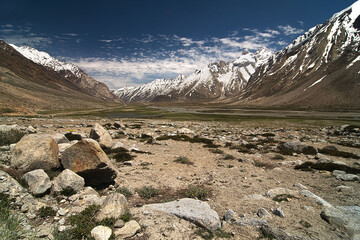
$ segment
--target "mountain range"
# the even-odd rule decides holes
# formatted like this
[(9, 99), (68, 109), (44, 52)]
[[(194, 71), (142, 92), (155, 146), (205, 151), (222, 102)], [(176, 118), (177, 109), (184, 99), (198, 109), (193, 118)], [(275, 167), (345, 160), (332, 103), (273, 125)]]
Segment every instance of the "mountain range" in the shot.
[(360, 1), (356, 1), (353, 5), (334, 15), (324, 23), (313, 27), (293, 41), (290, 45), (277, 53), (273, 53), (264, 47), (255, 53), (245, 50), (240, 57), (232, 62), (222, 62), (209, 64), (205, 69), (196, 70), (193, 74), (187, 76), (181, 75), (174, 79), (158, 79), (150, 83), (135, 87), (127, 87), (114, 91), (114, 94), (124, 101), (129, 102), (185, 101), (203, 101), (220, 102), (227, 104), (255, 107), (315, 109), (360, 109), (360, 103), (360, 36)]
[(11, 45), (0, 39), (0, 101), (1, 107), (0, 111), (31, 112), (34, 110), (66, 108), (75, 108), (101, 106), (107, 103), (113, 102), (118, 99), (113, 95), (105, 84), (97, 81), (73, 64), (62, 62), (52, 57), (48, 54), (29, 47), (19, 47)]

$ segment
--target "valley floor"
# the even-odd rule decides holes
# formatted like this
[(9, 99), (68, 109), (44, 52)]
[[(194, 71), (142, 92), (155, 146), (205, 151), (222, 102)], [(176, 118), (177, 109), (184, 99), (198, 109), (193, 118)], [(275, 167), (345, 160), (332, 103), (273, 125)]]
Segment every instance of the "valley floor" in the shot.
[[(278, 146), (285, 142), (299, 142), (317, 149), (322, 149), (329, 145), (334, 145), (339, 151), (348, 152), (360, 156), (359, 139), (359, 130), (355, 128), (354, 132), (344, 132), (337, 123), (333, 125), (328, 122), (322, 122), (321, 126), (291, 121), (242, 121), (238, 123), (210, 121), (184, 121), (141, 119), (114, 119), (81, 117), (77, 118), (29, 118), (5, 117), (0, 120), (0, 124), (15, 124), (26, 127), (30, 125), (36, 128), (36, 132), (52, 134), (72, 132), (84, 134), (88, 136), (92, 125), (96, 123), (109, 126), (108, 132), (114, 137), (113, 141), (123, 143), (124, 148), (141, 150), (130, 153), (135, 158), (125, 163), (110, 159), (119, 171), (115, 187), (125, 187), (131, 190), (134, 194), (127, 198), (133, 218), (137, 220), (142, 227), (141, 232), (130, 239), (201, 239), (198, 226), (179, 218), (159, 213), (150, 213), (142, 208), (143, 204), (174, 200), (184, 197), (190, 186), (198, 186), (210, 192), (204, 199), (218, 214), (221, 219), (230, 208), (242, 217), (260, 219), (257, 215), (259, 209), (263, 208), (271, 214), (265, 219), (270, 226), (285, 230), (288, 234), (301, 236), (305, 239), (347, 239), (347, 231), (325, 221), (320, 215), (325, 207), (310, 197), (304, 195), (301, 191), (308, 190), (334, 206), (360, 206), (359, 181), (345, 181), (337, 179), (330, 169), (309, 169), (302, 171), (294, 168), (305, 162), (317, 162), (319, 158), (346, 165), (350, 168), (360, 169), (359, 159), (317, 154), (292, 153), (287, 155), (279, 151)], [(230, 239), (259, 239), (265, 237), (256, 226), (240, 226), (234, 223), (223, 221), (223, 230), (231, 235)], [(156, 139), (162, 136), (178, 136), (183, 134), (192, 138), (196, 136), (213, 140), (213, 147), (199, 142), (182, 141), (174, 138)], [(151, 186), (159, 190), (160, 195), (147, 199), (142, 198), (134, 191), (145, 186)], [(183, 164), (173, 161), (180, 157), (184, 157), (193, 164)], [(277, 208), (281, 208), (286, 217), (280, 217), (272, 213)], [(121, 129), (112, 128), (114, 122), (121, 124)], [(45, 219), (52, 224), (59, 224), (55, 219)], [(344, 143), (355, 143), (354, 147), (344, 146)], [(104, 189), (102, 195), (111, 190)], [(43, 224), (38, 220), (32, 224)], [(41, 200), (46, 203), (47, 198)], [(273, 198), (277, 196), (281, 199)]]

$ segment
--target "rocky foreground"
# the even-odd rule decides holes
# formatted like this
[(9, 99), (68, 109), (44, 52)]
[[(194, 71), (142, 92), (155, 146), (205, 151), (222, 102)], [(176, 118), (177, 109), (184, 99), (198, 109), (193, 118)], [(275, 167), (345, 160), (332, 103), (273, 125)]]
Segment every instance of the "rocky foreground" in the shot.
[[(0, 128), (0, 203), (9, 206), (12, 215), (20, 218), (20, 228), (16, 230), (17, 237), (27, 239), (220, 239), (360, 239), (360, 128), (353, 125), (317, 127), (285, 123), (263, 124), (266, 128), (249, 123), (241, 125), (197, 122), (174, 122), (147, 120), (61, 119), (3, 118)], [(0, 238), (11, 239), (6, 226), (7, 218), (0, 218)]]

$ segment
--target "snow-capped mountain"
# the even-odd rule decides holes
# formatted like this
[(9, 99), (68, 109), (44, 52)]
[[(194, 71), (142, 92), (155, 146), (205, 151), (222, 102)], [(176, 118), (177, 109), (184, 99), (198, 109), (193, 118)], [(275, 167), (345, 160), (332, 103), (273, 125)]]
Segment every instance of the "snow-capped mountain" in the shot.
[(30, 47), (24, 46), (19, 47), (12, 44), (10, 44), (13, 48), (25, 57), (30, 60), (39, 65), (43, 66), (56, 72), (80, 88), (84, 92), (90, 95), (97, 97), (106, 99), (110, 99), (114, 98), (113, 94), (110, 91), (106, 85), (102, 83), (97, 81), (91, 77), (75, 65), (70, 63), (64, 62), (52, 57), (47, 53)]
[(180, 75), (174, 79), (158, 79), (138, 87), (127, 87), (114, 91), (114, 94), (123, 100), (128, 102), (151, 101), (188, 100), (202, 100), (217, 99), (232, 96), (238, 94), (243, 90), (251, 76), (255, 72), (256, 68), (260, 66), (274, 55), (272, 52), (266, 48), (262, 48), (254, 54), (245, 49), (242, 53), (241, 56), (232, 62), (226, 62), (222, 61), (209, 64), (207, 67), (196, 71), (188, 76)]
[(256, 72), (252, 76), (245, 90), (241, 96), (243, 102), (261, 105), (284, 106), (302, 106), (306, 107), (319, 106), (324, 107), (354, 105), (360, 106), (359, 102), (360, 88), (360, 1), (356, 1), (353, 5), (334, 15), (327, 21), (310, 29), (277, 54), (266, 63), (258, 67)]

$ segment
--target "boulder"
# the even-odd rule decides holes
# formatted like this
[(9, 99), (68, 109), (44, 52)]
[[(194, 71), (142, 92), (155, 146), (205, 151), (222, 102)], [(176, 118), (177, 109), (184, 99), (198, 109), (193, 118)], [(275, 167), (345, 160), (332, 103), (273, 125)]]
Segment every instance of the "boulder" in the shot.
[(97, 216), (97, 220), (100, 221), (104, 219), (104, 218), (108, 218), (112, 217), (116, 219), (127, 212), (128, 210), (128, 204), (126, 199), (125, 196), (119, 193), (113, 193), (105, 198), (101, 206), (101, 210), (99, 212)]
[(91, 129), (90, 134), (90, 138), (91, 138), (99, 142), (100, 146), (106, 148), (111, 148), (111, 147), (113, 143), (111, 136), (100, 124), (96, 123), (95, 123), (94, 127)]
[(85, 183), (87, 186), (98, 187), (102, 187), (107, 186), (113, 183), (116, 176), (116, 172), (112, 166), (107, 156), (100, 147), (99, 143), (94, 140), (90, 139), (86, 139), (80, 141), (64, 151), (61, 155), (61, 162), (65, 169), (69, 169), (81, 176), (85, 179)]
[(97, 226), (91, 230), (91, 236), (96, 240), (107, 240), (111, 237), (112, 233), (112, 230), (108, 227), (99, 225), (100, 226)]
[(176, 200), (176, 201), (158, 204), (152, 204), (144, 206), (145, 208), (163, 212), (174, 215), (178, 217), (195, 223), (196, 224), (206, 228), (211, 231), (214, 231), (221, 228), (221, 223), (217, 212), (210, 208), (209, 204), (198, 200), (187, 198)]
[(35, 133), (38, 131), (32, 126), (30, 124), (26, 129), (25, 131), (30, 134)]
[(328, 207), (321, 213), (321, 217), (330, 224), (344, 231), (349, 235), (350, 239), (357, 239), (360, 235), (360, 207), (358, 206), (336, 206), (332, 207)]
[(266, 197), (273, 198), (279, 195), (285, 195), (283, 194), (290, 195), (298, 195), (298, 191), (293, 190), (284, 188), (274, 188), (269, 190), (264, 194)]
[(259, 210), (258, 208), (257, 216), (261, 218), (272, 218), (270, 214), (266, 209), (262, 208), (260, 208)]
[(134, 221), (136, 220), (132, 220), (128, 222), (123, 226), (123, 227), (118, 230), (115, 231), (114, 234), (117, 239), (123, 239), (134, 236), (136, 233), (140, 231), (141, 227), (138, 222)]
[(61, 193), (63, 190), (70, 189), (76, 192), (78, 192), (84, 187), (85, 183), (84, 178), (83, 178), (72, 171), (68, 169), (66, 169), (60, 173), (54, 180), (53, 183), (54, 183), (53, 188), (53, 192), (57, 194)]
[(277, 208), (273, 210), (273, 214), (278, 216), (282, 218), (285, 218), (285, 215), (283, 211), (279, 206), (278, 208)]
[(50, 135), (40, 134), (33, 134), (24, 137), (17, 143), (12, 153), (11, 167), (22, 171), (26, 172), (37, 169), (49, 170), (59, 168), (61, 163), (58, 160), (58, 146), (54, 140)]
[(283, 143), (278, 147), (281, 152), (285, 154), (292, 155), (290, 154), (296, 153), (300, 154), (301, 153), (305, 154), (316, 155), (317, 154), (317, 150), (314, 147), (305, 145), (304, 143), (298, 142), (285, 142), (287, 143)]
[(64, 134), (59, 133), (57, 134), (56, 134), (52, 136), (55, 141), (57, 144), (67, 143), (71, 142), (66, 137)]
[(29, 172), (24, 175), (23, 175), (21, 179), (26, 182), (26, 183), (29, 187), (29, 191), (36, 197), (40, 197), (44, 195), (49, 192), (52, 185), (50, 179), (43, 169), (38, 169)]
[(360, 177), (358, 175), (352, 174), (348, 174), (344, 171), (336, 170), (334, 170), (332, 174), (332, 175), (336, 177), (336, 179), (344, 181), (359, 181), (360, 179)]

